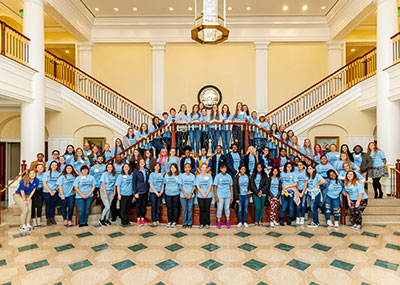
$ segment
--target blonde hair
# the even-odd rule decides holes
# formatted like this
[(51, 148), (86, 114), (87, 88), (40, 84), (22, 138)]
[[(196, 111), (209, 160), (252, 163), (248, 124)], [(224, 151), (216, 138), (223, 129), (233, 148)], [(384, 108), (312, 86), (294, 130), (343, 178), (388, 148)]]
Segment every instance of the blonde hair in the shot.
[(30, 183), (30, 179), (29, 176), (31, 172), (34, 172), (35, 174), (35, 178), (36, 176), (36, 171), (32, 169), (30, 170), (25, 174), (24, 181), (24, 186), (27, 187), (28, 187)]

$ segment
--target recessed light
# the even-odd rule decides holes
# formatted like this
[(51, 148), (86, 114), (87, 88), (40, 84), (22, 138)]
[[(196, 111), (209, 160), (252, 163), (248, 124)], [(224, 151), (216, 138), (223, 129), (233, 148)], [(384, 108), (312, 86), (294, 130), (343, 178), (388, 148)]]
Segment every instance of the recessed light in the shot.
[(68, 54), (71, 52), (68, 50), (64, 51)]
[(100, 9), (99, 8), (95, 8), (95, 11), (99, 11)]
[(194, 9), (192, 7), (188, 7), (188, 10), (191, 11)]
[(356, 50), (353, 48), (352, 47), (351, 52), (354, 52)]
[(247, 7), (246, 9), (247, 11), (251, 10), (251, 7)]
[(175, 9), (172, 7), (170, 7), (169, 10), (172, 11)]
[(283, 6), (283, 11), (287, 11), (288, 10), (288, 6), (286, 5)]
[(114, 11), (119, 11), (119, 8), (114, 8)]
[(326, 6), (322, 6), (321, 9), (324, 10), (326, 9)]
[(302, 8), (303, 11), (307, 11), (308, 7), (307, 5), (304, 5)]
[(132, 9), (135, 11), (139, 10), (135, 7)]
[(228, 7), (228, 10), (231, 11), (232, 9), (232, 7)]

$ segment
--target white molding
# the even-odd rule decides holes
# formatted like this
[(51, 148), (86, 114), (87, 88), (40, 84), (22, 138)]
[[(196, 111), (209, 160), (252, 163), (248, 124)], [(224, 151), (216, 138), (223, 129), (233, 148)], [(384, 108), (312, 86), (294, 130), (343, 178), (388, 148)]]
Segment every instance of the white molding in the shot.
[(256, 64), (255, 69), (256, 67), (256, 110), (258, 114), (264, 114), (268, 113), (268, 48), (270, 44), (270, 41), (258, 41), (254, 42), (255, 48)]
[(164, 61), (165, 55), (165, 48), (166, 42), (156, 41), (158, 42), (150, 42), (152, 49), (152, 112), (158, 116), (162, 117), (161, 116), (164, 111), (165, 79), (165, 59)]
[(45, 80), (45, 107), (51, 110), (58, 111), (62, 111), (62, 104), (61, 95), (62, 91), (61, 84), (60, 84), (53, 80), (46, 77)]
[(367, 110), (371, 110), (376, 108), (376, 98), (377, 88), (376, 75), (375, 75), (361, 83), (360, 84), (360, 91), (361, 93), (360, 98), (360, 102), (359, 106), (361, 111)]
[(389, 82), (390, 86), (389, 88), (390, 94), (388, 98), (391, 101), (395, 101), (400, 100), (400, 64), (396, 64), (392, 66), (385, 70), (389, 77)]

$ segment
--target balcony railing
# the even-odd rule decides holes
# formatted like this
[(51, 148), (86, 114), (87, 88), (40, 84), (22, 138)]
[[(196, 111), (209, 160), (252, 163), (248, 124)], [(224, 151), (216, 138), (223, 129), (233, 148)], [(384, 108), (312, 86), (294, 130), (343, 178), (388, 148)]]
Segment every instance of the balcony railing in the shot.
[(400, 32), (391, 37), (393, 50), (393, 64), (399, 63), (400, 61)]
[(28, 38), (11, 27), (4, 22), (0, 21), (0, 27), (1, 31), (0, 40), (0, 53), (5, 56), (25, 65), (29, 65), (29, 47), (30, 39)]

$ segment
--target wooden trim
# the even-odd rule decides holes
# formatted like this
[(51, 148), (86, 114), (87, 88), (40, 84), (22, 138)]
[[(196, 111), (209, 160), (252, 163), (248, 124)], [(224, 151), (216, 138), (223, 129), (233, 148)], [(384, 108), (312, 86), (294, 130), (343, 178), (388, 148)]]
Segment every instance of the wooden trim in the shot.
[(400, 62), (400, 61), (398, 62), (397, 62), (382, 70), (385, 71), (386, 71), (391, 68), (399, 64)]
[(6, 25), (5, 23), (0, 21), (1, 27), (1, 48), (0, 53), (3, 55), (5, 55), (5, 25)]
[(400, 34), (400, 32), (397, 33), (390, 38), (391, 40), (397, 36), (399, 36)]
[(9, 29), (21, 36), (27, 40), (30, 41), (30, 38), (27, 37), (10, 26), (4, 22), (0, 20), (0, 23)]

